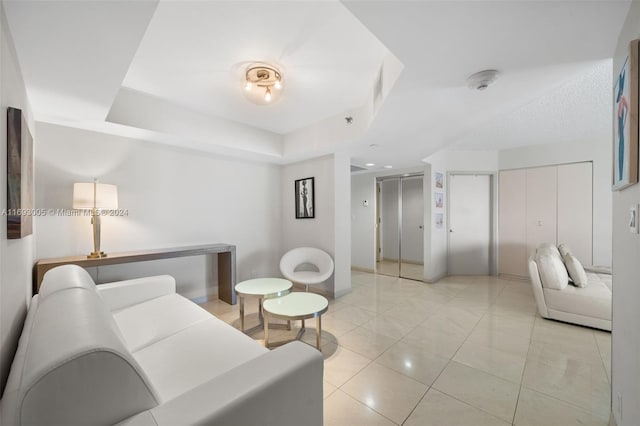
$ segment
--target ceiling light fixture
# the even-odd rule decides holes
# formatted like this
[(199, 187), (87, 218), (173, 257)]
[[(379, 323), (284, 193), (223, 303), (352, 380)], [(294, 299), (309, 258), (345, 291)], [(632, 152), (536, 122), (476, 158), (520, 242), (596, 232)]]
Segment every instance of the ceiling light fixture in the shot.
[(390, 169), (394, 166), (390, 165), (389, 165), (382, 166), (386, 169)]
[(469, 88), (477, 90), (484, 90), (498, 78), (500, 72), (496, 70), (491, 69), (489, 70), (484, 70), (471, 75), (467, 79), (467, 84)]
[(275, 94), (283, 89), (282, 74), (273, 66), (261, 63), (251, 65), (245, 70), (244, 83), (245, 93), (252, 102), (260, 104), (268, 104), (275, 100)]
[(376, 165), (373, 163), (366, 163), (365, 166), (368, 167), (372, 167)]

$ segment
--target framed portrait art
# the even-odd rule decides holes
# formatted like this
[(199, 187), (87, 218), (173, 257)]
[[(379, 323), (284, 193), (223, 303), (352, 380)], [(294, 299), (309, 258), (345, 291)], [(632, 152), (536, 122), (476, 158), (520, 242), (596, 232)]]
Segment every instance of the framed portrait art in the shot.
[(296, 219), (308, 219), (315, 218), (315, 198), (314, 177), (303, 178), (295, 181), (294, 187), (295, 191), (295, 209)]
[(638, 182), (638, 56), (639, 40), (634, 40), (630, 42), (629, 52), (617, 76), (613, 90), (613, 168), (612, 188), (615, 192)]

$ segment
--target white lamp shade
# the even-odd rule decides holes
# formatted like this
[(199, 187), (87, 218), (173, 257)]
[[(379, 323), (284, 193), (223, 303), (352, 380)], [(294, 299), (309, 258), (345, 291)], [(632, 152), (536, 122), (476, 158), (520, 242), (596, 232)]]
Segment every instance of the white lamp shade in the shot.
[(90, 209), (94, 208), (94, 184), (95, 186), (95, 207), (98, 209), (105, 209), (112, 210), (118, 208), (117, 191), (117, 186), (115, 185), (96, 183), (74, 183), (73, 196), (73, 209)]

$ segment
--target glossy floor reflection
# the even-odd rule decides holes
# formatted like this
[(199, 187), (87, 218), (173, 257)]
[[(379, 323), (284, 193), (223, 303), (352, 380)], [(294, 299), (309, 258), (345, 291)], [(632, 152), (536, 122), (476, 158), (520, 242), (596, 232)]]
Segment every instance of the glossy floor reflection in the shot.
[[(325, 356), (324, 391), (324, 425), (403, 425), (472, 426), (495, 425), (539, 426), (607, 425), (610, 407), (610, 333), (543, 319), (537, 314), (530, 284), (491, 277), (449, 277), (436, 284), (431, 284), (354, 271), (352, 275), (352, 293), (332, 301), (323, 322), (322, 350)], [(238, 307), (213, 300), (204, 306), (221, 319), (238, 326)], [(248, 302), (249, 325), (257, 320), (255, 303)], [(274, 338), (286, 338), (297, 331), (273, 330)], [(309, 330), (304, 340), (314, 345), (315, 330)], [(261, 340), (262, 331), (252, 336)]]
[(422, 264), (403, 262), (399, 265), (397, 261), (382, 260), (376, 262), (376, 273), (396, 277), (400, 276), (405, 278), (422, 281), (424, 276), (424, 268)]

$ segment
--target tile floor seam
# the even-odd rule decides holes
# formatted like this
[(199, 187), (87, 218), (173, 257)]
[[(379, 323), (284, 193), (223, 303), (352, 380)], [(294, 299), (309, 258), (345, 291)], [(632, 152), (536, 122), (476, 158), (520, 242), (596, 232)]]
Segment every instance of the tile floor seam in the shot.
[(345, 391), (343, 391), (338, 388), (336, 391), (339, 390), (348, 397), (355, 401), (357, 403), (372, 411), (376, 414), (384, 418), (390, 422), (394, 425), (399, 426), (401, 426), (401, 424), (397, 423), (388, 417), (362, 402), (357, 399)]
[(508, 421), (482, 408), (476, 406), (459, 398), (433, 386), (429, 389), (433, 389), (468, 406), (481, 411), (486, 414), (490, 415), (490, 416), (503, 422), (508, 423)]
[(431, 386), (428, 386), (424, 393), (416, 404), (405, 418), (401, 424), (399, 426), (403, 426), (415, 411), (422, 401), (423, 401), (427, 394), (432, 388)]
[(525, 357), (525, 364), (523, 368), (521, 376), (519, 389), (515, 407), (512, 421), (512, 425), (515, 425), (515, 419), (517, 414), (518, 406), (520, 401), (520, 397), (524, 383), (524, 377), (527, 366), (528, 358), (529, 353), (531, 349), (533, 333), (537, 319), (537, 317), (534, 321), (529, 334), (529, 343)]
[[(611, 378), (610, 380), (608, 373), (607, 375), (606, 363), (603, 357), (602, 352), (598, 343), (598, 340), (596, 336), (596, 331), (592, 332), (594, 338), (597, 350), (604, 369), (605, 369), (605, 375), (609, 384), (611, 393), (612, 395), (612, 389)], [(611, 405), (613, 405), (613, 399), (611, 396)]]
[(568, 405), (573, 408), (584, 413), (592, 415), (594, 414), (593, 412), (575, 404), (571, 402), (561, 399), (549, 394), (539, 390), (530, 387), (523, 384), (521, 387), (529, 391), (535, 392), (562, 403)]

